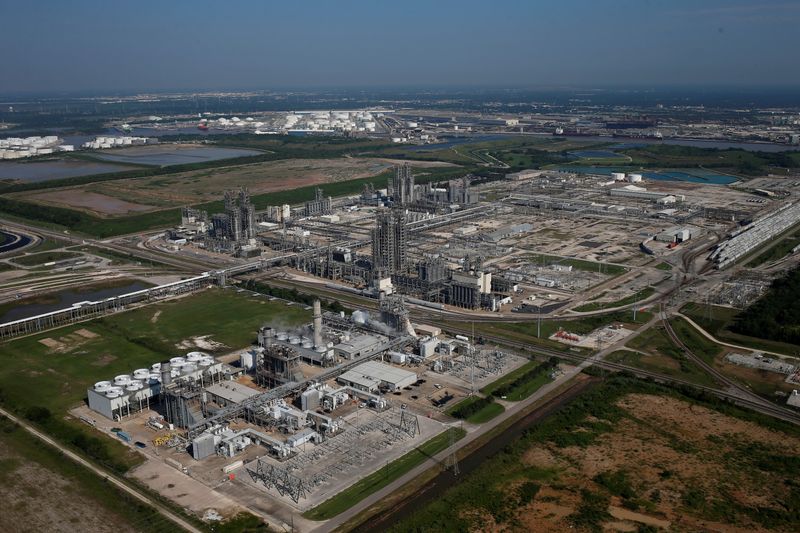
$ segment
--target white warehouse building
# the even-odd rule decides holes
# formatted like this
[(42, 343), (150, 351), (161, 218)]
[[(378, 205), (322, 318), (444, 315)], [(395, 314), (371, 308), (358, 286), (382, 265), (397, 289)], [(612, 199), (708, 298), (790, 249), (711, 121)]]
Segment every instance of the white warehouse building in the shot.
[(390, 390), (394, 391), (411, 385), (417, 381), (418, 377), (416, 373), (401, 369), (382, 363), (374, 361), (368, 361), (349, 370), (341, 375), (337, 378), (338, 382), (346, 386), (349, 386), (362, 391), (375, 392), (381, 387), (386, 387)]

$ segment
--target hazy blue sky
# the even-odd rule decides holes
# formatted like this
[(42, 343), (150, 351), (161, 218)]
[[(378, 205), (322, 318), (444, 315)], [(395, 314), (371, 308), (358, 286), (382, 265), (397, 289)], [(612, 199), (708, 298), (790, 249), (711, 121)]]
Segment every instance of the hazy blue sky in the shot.
[(168, 89), (265, 88), (312, 86), (543, 85), (674, 85), (731, 84), (800, 85), (800, 0), (606, 0), (518, 1), (414, 0), (291, 0), (275, 1), (211, 0), (51, 1), (0, 0), (0, 92)]

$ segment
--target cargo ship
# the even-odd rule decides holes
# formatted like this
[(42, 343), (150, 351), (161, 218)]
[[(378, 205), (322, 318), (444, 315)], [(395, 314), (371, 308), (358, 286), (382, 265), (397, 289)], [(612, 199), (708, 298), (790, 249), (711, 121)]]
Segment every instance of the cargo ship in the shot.
[(654, 132), (641, 132), (621, 133), (615, 132), (613, 135), (614, 138), (632, 139), (663, 140), (663, 136), (661, 132), (656, 131)]

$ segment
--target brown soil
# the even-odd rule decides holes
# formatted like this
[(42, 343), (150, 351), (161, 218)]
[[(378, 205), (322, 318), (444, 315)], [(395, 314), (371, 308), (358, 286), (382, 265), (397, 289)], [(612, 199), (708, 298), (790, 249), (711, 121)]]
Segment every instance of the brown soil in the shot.
[[(624, 471), (640, 507), (634, 511), (621, 507), (623, 498), (613, 497), (608, 511), (612, 518), (603, 525), (606, 530), (633, 531), (643, 524), (659, 528), (701, 532), (724, 531), (758, 532), (767, 530), (738, 509), (771, 508), (777, 510), (789, 491), (780, 473), (759, 470), (737, 456), (742, 446), (766, 446), (771, 453), (792, 456), (800, 455), (800, 439), (702, 407), (666, 396), (631, 394), (616, 402), (627, 414), (614, 424), (614, 431), (599, 435), (591, 445), (561, 448), (549, 443), (531, 448), (522, 457), (523, 464), (558, 472), (553, 480), (541, 482), (542, 487), (532, 503), (516, 515), (531, 531), (561, 531), (571, 528), (570, 515), (581, 503), (581, 489), (603, 493), (605, 489), (592, 480), (599, 474)], [(706, 514), (716, 501), (730, 510), (729, 523), (719, 523), (720, 517)], [(687, 508), (687, 495), (692, 491), (701, 495), (697, 508)]]
[(97, 366), (101, 367), (106, 366), (112, 362), (117, 359), (117, 357), (109, 354), (107, 354), (100, 357), (95, 361), (91, 363), (93, 366)]
[(75, 333), (87, 339), (91, 339), (99, 337), (99, 335), (91, 331), (84, 328), (82, 329), (76, 330)]
[(27, 199), (43, 204), (59, 206), (68, 206), (101, 215), (121, 215), (152, 210), (151, 206), (130, 202), (110, 196), (81, 189), (62, 189), (30, 194)]
[(128, 532), (133, 530), (120, 521), (114, 514), (90, 501), (81, 497), (79, 489), (75, 482), (24, 458), (0, 440), (0, 500), (3, 504), (0, 514), (0, 531), (8, 533), (37, 532), (41, 531), (71, 533), (77, 531), (87, 531), (105, 533)]
[(60, 351), (66, 348), (64, 344), (54, 339), (50, 338), (45, 338), (38, 341), (40, 343), (49, 348), (53, 350)]
[[(24, 193), (25, 200), (77, 209), (104, 216), (118, 216), (132, 213), (218, 200), (225, 189), (246, 186), (253, 195), (350, 180), (374, 176), (390, 168), (394, 161), (378, 158), (339, 158), (335, 159), (291, 159), (192, 171), (171, 175), (127, 179), (45, 191), (36, 194)], [(438, 162), (408, 161), (414, 167), (435, 167), (451, 164)]]

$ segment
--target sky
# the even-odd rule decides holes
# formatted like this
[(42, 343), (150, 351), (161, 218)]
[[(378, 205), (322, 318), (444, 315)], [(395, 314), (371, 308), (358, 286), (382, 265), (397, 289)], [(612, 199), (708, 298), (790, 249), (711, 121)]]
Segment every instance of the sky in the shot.
[(800, 86), (800, 0), (495, 0), (482, 2), (471, 0), (213, 0), (126, 1), (64, 0), (0, 0), (0, 93), (94, 92), (105, 91), (254, 89), (337, 87), (474, 87), (783, 86)]

